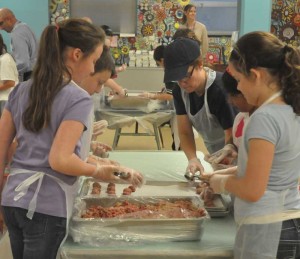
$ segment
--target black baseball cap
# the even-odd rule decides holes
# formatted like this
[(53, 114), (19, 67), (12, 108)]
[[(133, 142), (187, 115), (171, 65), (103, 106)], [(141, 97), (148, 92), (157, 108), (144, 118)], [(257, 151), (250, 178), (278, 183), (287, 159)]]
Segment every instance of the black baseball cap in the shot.
[(187, 38), (177, 38), (165, 48), (164, 53), (164, 65), (165, 67), (164, 82), (178, 81), (185, 77), (188, 71), (189, 66), (200, 56), (200, 48), (198, 43), (194, 40)]

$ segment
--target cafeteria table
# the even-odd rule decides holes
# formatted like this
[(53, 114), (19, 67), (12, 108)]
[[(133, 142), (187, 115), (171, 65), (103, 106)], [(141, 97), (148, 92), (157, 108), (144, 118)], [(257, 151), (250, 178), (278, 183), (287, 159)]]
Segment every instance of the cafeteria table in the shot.
[[(66, 259), (71, 258), (75, 259), (83, 258), (87, 259), (98, 258), (104, 259), (121, 258), (129, 259), (136, 258), (227, 258), (233, 258), (233, 247), (236, 228), (232, 215), (229, 212), (226, 216), (213, 218), (207, 220), (203, 223), (204, 227), (203, 235), (200, 241), (182, 241), (148, 242), (144, 240), (139, 242), (129, 242), (113, 240), (95, 246), (91, 246), (81, 243), (75, 243), (71, 237), (68, 237), (60, 252), (61, 259)], [(114, 151), (110, 153), (110, 158), (118, 162), (123, 165), (134, 168), (142, 172), (147, 181), (186, 181), (183, 175), (187, 164), (186, 157), (182, 151)], [(212, 170), (211, 166), (203, 160), (204, 156), (202, 152), (197, 152), (197, 156), (201, 161), (206, 171)]]
[[(163, 142), (159, 127), (165, 123), (169, 122), (174, 116), (174, 112), (170, 110), (162, 111), (158, 111), (147, 113), (140, 111), (125, 110), (113, 111), (114, 110), (107, 111), (97, 111), (97, 118), (107, 120), (109, 129), (115, 129), (115, 133), (112, 148), (115, 149), (121, 136), (154, 136), (157, 145), (157, 149), (160, 150), (161, 148), (160, 140)], [(135, 132), (122, 132), (122, 128), (131, 126), (135, 123)], [(142, 128), (145, 132), (139, 132), (138, 128)]]
[[(155, 138), (157, 149), (161, 151), (161, 142), (163, 146), (162, 133), (161, 135), (160, 126), (166, 123), (170, 122), (172, 133), (176, 136), (178, 135), (177, 130), (173, 132), (175, 127), (178, 128), (174, 123), (175, 113), (170, 103), (166, 101), (152, 100), (138, 96), (142, 92), (137, 90), (135, 91), (130, 91), (127, 97), (120, 98), (119, 96), (106, 96), (104, 92), (101, 95), (99, 100), (95, 100), (95, 120), (101, 120), (103, 119), (108, 121), (108, 128), (115, 130), (115, 133), (112, 148), (115, 149), (121, 136), (149, 136)], [(135, 130), (132, 132), (124, 132), (123, 128), (131, 126), (135, 124)], [(177, 147), (179, 147), (179, 143), (175, 143)], [(174, 139), (178, 142), (177, 137)]]

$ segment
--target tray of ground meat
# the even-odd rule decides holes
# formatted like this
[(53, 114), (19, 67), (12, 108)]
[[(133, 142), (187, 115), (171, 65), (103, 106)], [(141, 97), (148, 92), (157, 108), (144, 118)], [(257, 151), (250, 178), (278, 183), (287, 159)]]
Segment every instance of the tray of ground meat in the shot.
[(75, 203), (74, 212), (71, 223), (71, 233), (75, 241), (79, 242), (85, 238), (91, 238), (91, 236), (112, 239), (117, 238), (126, 241), (146, 240), (149, 241), (172, 241), (195, 240), (200, 240), (203, 233), (203, 222), (210, 218), (208, 213), (204, 207), (203, 202), (199, 196), (183, 197), (138, 197), (126, 196), (128, 197), (85, 198), (78, 199)]
[(80, 193), (80, 197), (85, 198), (113, 197), (134, 196), (132, 197), (141, 196), (151, 196), (149, 197), (158, 196), (191, 196), (198, 195), (204, 201), (204, 205), (206, 209), (209, 213), (211, 217), (223, 217), (229, 214), (228, 206), (221, 195), (212, 193), (210, 189), (203, 183), (198, 182), (194, 183), (174, 181), (147, 181), (145, 185), (140, 188), (136, 188), (128, 184), (118, 184), (99, 182), (95, 179), (91, 178), (86, 178), (83, 182)]

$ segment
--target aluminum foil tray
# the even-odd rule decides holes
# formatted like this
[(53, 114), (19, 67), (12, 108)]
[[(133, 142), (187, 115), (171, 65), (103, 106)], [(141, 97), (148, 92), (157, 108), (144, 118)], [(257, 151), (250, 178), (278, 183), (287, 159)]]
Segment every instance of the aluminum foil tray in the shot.
[[(170, 181), (147, 181), (145, 185), (141, 188), (137, 188), (135, 192), (131, 193), (130, 197), (143, 196), (148, 196), (152, 197), (157, 196), (169, 196), (167, 197), (176, 196), (196, 196), (196, 190), (194, 185), (188, 182)], [(116, 195), (107, 195), (106, 191), (108, 183), (98, 182), (101, 186), (101, 194), (92, 194), (92, 186), (97, 180), (90, 178), (85, 178), (82, 183), (79, 195), (82, 198), (101, 198), (110, 197), (114, 198), (119, 197), (123, 197), (122, 193), (123, 189), (129, 186), (128, 184), (116, 184)], [(214, 206), (205, 207), (209, 213), (211, 217), (223, 217), (229, 215), (229, 210), (227, 205), (223, 198), (223, 196), (215, 193), (213, 202)]]
[(83, 218), (80, 216), (86, 213), (86, 209), (93, 205), (105, 207), (111, 207), (123, 201), (127, 201), (133, 204), (152, 204), (165, 201), (172, 202), (185, 200), (192, 202), (193, 208), (202, 209), (203, 211), (203, 202), (198, 196), (188, 197), (177, 197), (123, 197), (89, 198), (84, 198), (76, 201), (74, 208), (75, 208), (71, 223), (71, 233), (75, 233), (75, 242), (78, 237), (78, 233), (89, 233), (89, 238), (94, 235), (94, 239), (100, 236), (110, 238), (116, 237), (120, 239), (126, 239), (127, 241), (136, 240), (143, 240), (156, 241), (160, 240), (169, 241), (181, 241), (200, 240), (203, 234), (204, 225), (203, 224), (206, 219), (209, 219), (209, 215), (204, 208), (204, 215), (198, 217), (182, 218), (125, 218), (121, 217), (111, 218)]
[(133, 111), (147, 112), (145, 113), (157, 111), (168, 110), (172, 109), (168, 101), (166, 101), (149, 99), (144, 97), (139, 96), (139, 94), (143, 92), (141, 91), (137, 91), (139, 92), (129, 92), (127, 97), (113, 96), (106, 96), (104, 97), (104, 101), (102, 109), (104, 111), (109, 109), (110, 110), (122, 112), (123, 111), (128, 111), (135, 112)]
[(150, 100), (150, 99), (145, 98), (137, 96), (127, 96), (129, 97), (122, 98), (118, 97), (109, 99), (107, 98), (105, 103), (111, 108), (116, 109), (126, 109), (124, 110), (131, 109), (137, 109), (146, 108)]

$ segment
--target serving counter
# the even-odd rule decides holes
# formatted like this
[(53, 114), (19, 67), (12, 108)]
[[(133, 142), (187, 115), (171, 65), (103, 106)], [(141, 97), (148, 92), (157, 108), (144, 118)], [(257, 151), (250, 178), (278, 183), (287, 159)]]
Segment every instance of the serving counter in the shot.
[[(151, 241), (129, 242), (113, 240), (105, 242), (96, 246), (91, 246), (80, 243), (75, 243), (70, 236), (61, 249), (61, 259), (74, 258), (74, 259), (85, 258), (173, 258), (233, 258), (233, 247), (235, 232), (235, 224), (232, 216), (229, 214), (223, 217), (213, 218), (209, 219), (205, 222), (203, 235), (200, 241), (177, 241), (159, 242)], [(186, 181), (183, 175), (188, 162), (183, 152), (165, 151), (114, 151), (110, 153), (110, 158), (125, 166), (131, 167), (142, 172), (147, 181), (176, 181), (181, 182)], [(208, 171), (212, 170), (209, 164), (203, 160), (203, 153), (198, 152), (197, 156), (203, 163), (204, 168)]]

